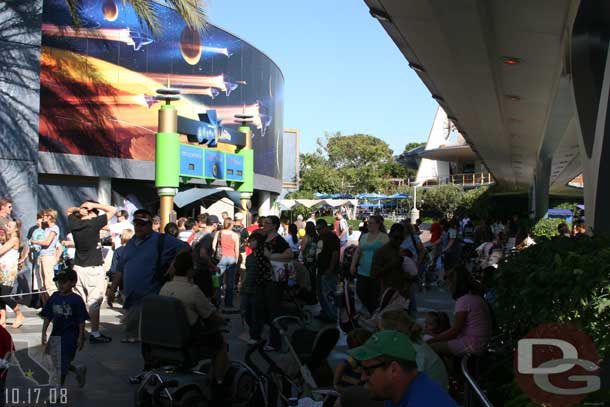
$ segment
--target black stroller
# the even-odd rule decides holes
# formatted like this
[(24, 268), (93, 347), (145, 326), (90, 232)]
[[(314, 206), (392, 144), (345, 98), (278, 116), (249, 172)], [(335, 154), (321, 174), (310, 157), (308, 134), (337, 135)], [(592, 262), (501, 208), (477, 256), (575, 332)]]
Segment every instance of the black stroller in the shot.
[[(314, 331), (306, 327), (300, 319), (292, 316), (282, 316), (275, 319), (273, 323), (278, 329), (283, 337), (289, 352), (283, 355), (272, 357), (264, 350), (264, 343), (259, 343), (248, 350), (246, 357), (246, 364), (259, 375), (259, 385), (266, 388), (264, 400), (269, 403), (280, 400), (286, 405), (292, 397), (311, 397), (315, 399), (324, 399), (327, 393), (332, 393), (331, 388), (333, 384), (333, 372), (327, 360), (339, 338), (339, 331), (336, 327), (328, 326), (318, 331)], [(251, 356), (255, 351), (259, 354), (269, 367), (265, 370), (261, 369), (253, 362)]]
[(354, 278), (351, 274), (350, 269), (353, 256), (358, 246), (354, 245), (345, 248), (340, 270), (340, 277), (342, 281), (339, 282), (335, 295), (335, 303), (337, 310), (340, 329), (347, 334), (352, 330), (358, 326), (358, 315), (356, 308), (355, 294), (352, 285)]

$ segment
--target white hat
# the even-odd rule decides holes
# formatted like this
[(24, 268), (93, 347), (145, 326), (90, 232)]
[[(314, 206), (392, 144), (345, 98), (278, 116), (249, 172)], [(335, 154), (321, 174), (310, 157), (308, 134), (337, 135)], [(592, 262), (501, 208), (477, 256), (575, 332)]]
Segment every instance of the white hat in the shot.
[(234, 216), (234, 220), (243, 220), (244, 218), (244, 217), (243, 213), (239, 212), (236, 212)]

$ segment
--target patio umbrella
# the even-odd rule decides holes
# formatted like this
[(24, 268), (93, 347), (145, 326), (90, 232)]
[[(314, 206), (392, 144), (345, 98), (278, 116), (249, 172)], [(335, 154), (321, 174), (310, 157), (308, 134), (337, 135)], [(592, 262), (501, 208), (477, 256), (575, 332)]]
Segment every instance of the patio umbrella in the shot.
[(227, 198), (231, 200), (236, 207), (242, 209), (240, 201), (240, 193), (235, 191), (230, 191), (221, 189), (209, 188), (192, 188), (184, 191), (179, 191), (174, 198), (174, 203), (177, 207), (181, 208), (201, 200), (203, 203), (208, 204), (215, 202), (223, 198)]

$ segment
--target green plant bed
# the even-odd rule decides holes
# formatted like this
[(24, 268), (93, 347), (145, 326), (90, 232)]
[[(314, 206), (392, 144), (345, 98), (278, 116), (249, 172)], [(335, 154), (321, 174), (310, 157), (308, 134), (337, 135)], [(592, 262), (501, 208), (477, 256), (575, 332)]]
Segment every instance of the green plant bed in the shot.
[[(546, 323), (566, 323), (573, 324), (589, 335), (595, 344), (602, 359), (610, 356), (610, 238), (582, 236), (577, 238), (558, 237), (553, 239), (539, 239), (536, 245), (508, 258), (499, 268), (490, 285), (495, 295), (494, 309), (500, 332), (515, 341), (523, 337), (533, 328)], [(512, 363), (508, 363), (501, 368), (503, 374), (497, 372), (485, 378), (486, 386), (502, 394), (506, 401), (504, 405), (522, 405), (517, 400), (523, 400), (523, 396), (518, 388), (508, 378), (513, 369)], [(589, 396), (587, 400), (597, 399), (602, 396), (596, 393)]]
[(570, 229), (571, 228), (571, 224), (563, 219), (559, 218), (543, 218), (536, 223), (532, 229), (532, 237), (537, 241), (542, 238), (550, 239), (558, 235), (558, 226), (562, 223), (566, 223)]

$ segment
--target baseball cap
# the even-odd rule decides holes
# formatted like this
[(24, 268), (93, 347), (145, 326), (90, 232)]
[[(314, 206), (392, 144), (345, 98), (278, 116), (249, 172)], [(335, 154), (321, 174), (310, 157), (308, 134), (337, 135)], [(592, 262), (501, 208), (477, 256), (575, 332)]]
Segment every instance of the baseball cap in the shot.
[(349, 351), (350, 355), (355, 359), (361, 361), (373, 359), (382, 356), (386, 356), (395, 358), (406, 361), (416, 361), (416, 352), (410, 340), (405, 334), (392, 330), (384, 330), (376, 333), (369, 338), (365, 344)]
[(220, 223), (219, 218), (215, 215), (208, 215), (206, 222), (206, 225), (209, 226), (215, 225)]
[(244, 217), (243, 213), (239, 212), (236, 212), (234, 216), (234, 220), (243, 220), (244, 218)]
[(59, 269), (61, 270), (57, 271), (53, 279), (53, 281), (65, 280), (69, 280), (75, 282), (77, 281), (77, 276), (76, 272), (72, 269)]

